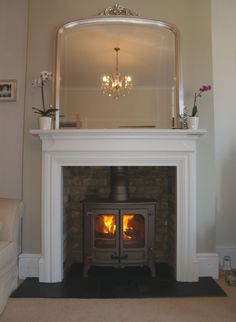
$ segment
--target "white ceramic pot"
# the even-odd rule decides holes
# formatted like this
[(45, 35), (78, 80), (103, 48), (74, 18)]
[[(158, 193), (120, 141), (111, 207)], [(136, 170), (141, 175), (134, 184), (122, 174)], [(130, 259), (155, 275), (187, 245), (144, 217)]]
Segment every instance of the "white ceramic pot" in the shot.
[(52, 122), (52, 118), (47, 116), (42, 116), (40, 117), (39, 118), (39, 128), (42, 130), (50, 130), (51, 128)]
[(192, 117), (188, 117), (187, 120), (188, 129), (197, 130), (199, 125), (199, 118), (198, 116), (194, 116)]

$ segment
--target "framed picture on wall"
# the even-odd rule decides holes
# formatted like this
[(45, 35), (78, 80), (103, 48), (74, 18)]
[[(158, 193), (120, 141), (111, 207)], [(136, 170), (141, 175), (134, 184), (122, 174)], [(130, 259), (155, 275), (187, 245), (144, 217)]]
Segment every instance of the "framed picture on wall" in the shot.
[(0, 102), (7, 101), (16, 101), (16, 93), (17, 81), (15, 80), (0, 80)]

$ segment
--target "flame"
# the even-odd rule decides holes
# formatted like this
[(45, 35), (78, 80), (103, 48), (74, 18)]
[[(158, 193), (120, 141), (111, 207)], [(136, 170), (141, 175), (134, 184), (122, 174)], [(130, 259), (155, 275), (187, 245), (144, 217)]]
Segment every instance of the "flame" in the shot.
[(132, 227), (132, 222), (134, 218), (134, 215), (127, 214), (123, 216), (123, 235), (124, 239), (132, 239), (132, 236), (131, 235), (134, 229), (133, 225)]
[(116, 227), (115, 216), (113, 215), (103, 215), (103, 224), (104, 222), (103, 229), (103, 233), (108, 234), (112, 234), (113, 236), (116, 232)]
[[(103, 215), (99, 218), (101, 219), (100, 223), (102, 224), (100, 230), (103, 234), (115, 235), (116, 233), (116, 219), (115, 215)], [(135, 215), (130, 214), (127, 214), (123, 215), (123, 238), (127, 240), (130, 240), (134, 238), (134, 230), (135, 232), (134, 223), (134, 219)]]

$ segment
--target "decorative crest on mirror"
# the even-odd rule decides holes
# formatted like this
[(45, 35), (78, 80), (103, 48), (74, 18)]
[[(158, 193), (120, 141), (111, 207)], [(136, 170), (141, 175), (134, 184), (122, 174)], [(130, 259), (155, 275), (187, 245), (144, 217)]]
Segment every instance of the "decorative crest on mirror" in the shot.
[(117, 3), (116, 4), (107, 8), (99, 13), (98, 12), (98, 16), (138, 16), (138, 14), (132, 10), (128, 8), (126, 8), (122, 6)]

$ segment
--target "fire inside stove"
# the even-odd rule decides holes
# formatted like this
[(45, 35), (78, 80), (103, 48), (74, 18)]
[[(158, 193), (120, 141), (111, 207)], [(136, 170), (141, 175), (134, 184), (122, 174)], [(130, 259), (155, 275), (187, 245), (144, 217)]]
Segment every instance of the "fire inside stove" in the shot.
[(99, 216), (99, 221), (101, 221), (100, 223), (98, 233), (101, 227), (102, 234), (108, 234), (108, 236), (114, 236), (116, 232), (116, 223), (115, 216), (113, 215), (103, 215)]
[(138, 214), (123, 214), (121, 217), (120, 223), (116, 221), (118, 221), (116, 215), (110, 214), (100, 214), (96, 216), (95, 223), (95, 247), (113, 247), (116, 240), (117, 229), (120, 237), (121, 235), (125, 248), (127, 244), (131, 247), (143, 247), (145, 240), (145, 228), (144, 219), (142, 215)]

